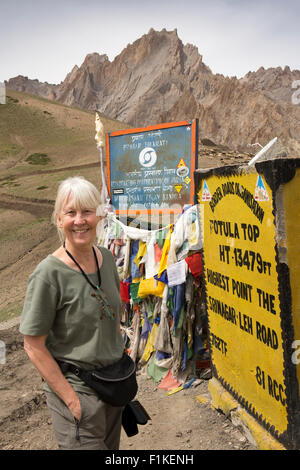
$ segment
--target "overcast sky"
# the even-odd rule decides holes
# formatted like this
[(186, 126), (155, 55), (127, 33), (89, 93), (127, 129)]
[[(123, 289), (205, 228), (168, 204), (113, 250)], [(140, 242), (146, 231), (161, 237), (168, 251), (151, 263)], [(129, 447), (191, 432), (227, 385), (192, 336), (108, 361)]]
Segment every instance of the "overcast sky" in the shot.
[(291, 69), (300, 69), (300, 0), (47, 0), (0, 0), (0, 83), (19, 74), (50, 83), (60, 83), (76, 63), (79, 67), (88, 53), (107, 54), (111, 61), (129, 44), (148, 32), (150, 28), (172, 30), (177, 28), (178, 35), (184, 44), (189, 43), (197, 46), (205, 64), (209, 66), (212, 72), (240, 78), (250, 71), (256, 71), (261, 65), (266, 68), (289, 65)]

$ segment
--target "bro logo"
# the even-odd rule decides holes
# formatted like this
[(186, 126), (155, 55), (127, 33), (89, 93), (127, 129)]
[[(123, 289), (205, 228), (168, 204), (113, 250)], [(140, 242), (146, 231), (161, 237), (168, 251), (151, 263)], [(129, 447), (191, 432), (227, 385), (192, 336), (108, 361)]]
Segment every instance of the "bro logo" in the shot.
[(139, 157), (139, 161), (142, 166), (147, 168), (151, 167), (156, 163), (157, 159), (157, 155), (154, 149), (149, 147), (146, 147), (140, 152)]

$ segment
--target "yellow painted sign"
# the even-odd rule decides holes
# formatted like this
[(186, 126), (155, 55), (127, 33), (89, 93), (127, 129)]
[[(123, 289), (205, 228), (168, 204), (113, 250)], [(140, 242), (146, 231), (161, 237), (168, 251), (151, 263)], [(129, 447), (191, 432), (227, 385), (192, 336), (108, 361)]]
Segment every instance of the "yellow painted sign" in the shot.
[[(296, 367), (296, 371), (298, 382), (298, 397), (300, 397), (300, 287), (300, 217), (300, 164), (296, 170), (294, 178), (282, 187), (282, 198), (281, 207), (284, 207), (284, 222), (285, 234), (279, 241), (279, 251), (282, 249), (286, 257), (285, 261), (289, 267), (289, 278), (291, 294), (291, 305), (292, 323), (291, 327), (294, 333), (294, 337), (291, 345), (292, 353), (291, 362)], [(276, 203), (279, 205), (279, 201)]]
[(178, 169), (180, 167), (183, 166), (185, 167), (186, 166), (185, 162), (183, 158), (181, 158), (177, 166)]
[(181, 185), (176, 185), (174, 186), (177, 192), (180, 193), (181, 190), (183, 186)]
[(230, 175), (220, 175), (210, 174), (200, 182), (198, 189), (198, 201), (201, 206), (205, 276), (210, 340), (213, 367), (220, 381), (249, 411), (268, 427), (273, 427), (275, 433), (280, 435), (286, 431), (288, 425), (286, 387), (284, 373), (284, 359), (277, 270), (274, 210), (271, 189), (263, 176), (253, 170), (249, 172), (234, 172)]

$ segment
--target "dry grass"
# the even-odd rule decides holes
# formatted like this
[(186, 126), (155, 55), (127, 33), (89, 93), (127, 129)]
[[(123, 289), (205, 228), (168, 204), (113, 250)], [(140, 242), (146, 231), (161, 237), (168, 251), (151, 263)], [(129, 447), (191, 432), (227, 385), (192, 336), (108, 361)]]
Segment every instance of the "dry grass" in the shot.
[[(94, 139), (95, 133), (95, 113), (65, 106), (61, 104), (34, 96), (7, 89), (7, 103), (0, 106), (0, 177), (11, 175), (22, 175), (34, 170), (45, 169), (54, 169), (87, 164), (98, 161), (98, 153)], [(129, 127), (120, 122), (103, 117), (104, 128), (106, 133)], [(49, 158), (49, 162), (41, 161), (41, 165), (32, 165), (26, 159), (33, 154), (44, 154)]]

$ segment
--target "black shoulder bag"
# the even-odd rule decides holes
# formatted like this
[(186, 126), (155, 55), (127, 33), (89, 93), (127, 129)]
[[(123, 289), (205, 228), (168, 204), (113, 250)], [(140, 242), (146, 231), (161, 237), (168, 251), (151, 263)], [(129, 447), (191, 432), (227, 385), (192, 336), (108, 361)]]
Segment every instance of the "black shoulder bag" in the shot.
[(136, 377), (136, 367), (134, 361), (124, 352), (123, 356), (120, 360), (113, 364), (102, 368), (92, 369), (83, 369), (69, 363), (57, 360), (58, 364), (64, 374), (69, 371), (81, 378), (89, 387), (96, 391), (101, 400), (113, 406), (126, 406), (136, 395), (138, 388)]

